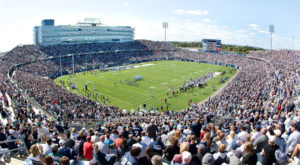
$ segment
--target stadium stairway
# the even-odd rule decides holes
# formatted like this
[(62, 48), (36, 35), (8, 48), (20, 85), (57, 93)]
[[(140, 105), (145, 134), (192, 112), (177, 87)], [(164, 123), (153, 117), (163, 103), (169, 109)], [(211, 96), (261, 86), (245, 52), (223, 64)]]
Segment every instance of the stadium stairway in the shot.
[(27, 158), (24, 157), (15, 157), (11, 158), (11, 161), (7, 163), (5, 162), (4, 161), (2, 157), (0, 160), (0, 165), (23, 165), (25, 163), (25, 159)]
[[(3, 100), (1, 100), (2, 104), (4, 108), (5, 109), (9, 111), (10, 115), (11, 116), (7, 116), (12, 120), (15, 116), (15, 115), (12, 107), (10, 106), (8, 106), (6, 107)], [(3, 119), (1, 115), (0, 114), (0, 119), (3, 124), (5, 125), (7, 123), (7, 119)], [(5, 94), (8, 99), (9, 105), (12, 105), (12, 100), (10, 99), (11, 98), (6, 95), (8, 94)], [(1, 99), (4, 95), (1, 91), (0, 93), (0, 97)]]

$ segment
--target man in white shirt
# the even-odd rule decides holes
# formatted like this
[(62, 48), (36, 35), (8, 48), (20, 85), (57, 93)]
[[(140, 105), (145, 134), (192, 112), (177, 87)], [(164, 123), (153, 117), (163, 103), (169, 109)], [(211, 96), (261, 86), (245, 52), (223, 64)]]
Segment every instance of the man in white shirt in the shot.
[(100, 141), (96, 143), (98, 146), (98, 150), (105, 154), (108, 154), (109, 148), (104, 142), (105, 140), (105, 135), (103, 135), (100, 137)]
[(48, 128), (44, 127), (43, 128), (41, 124), (39, 124), (38, 127), (38, 139), (40, 139), (46, 137), (48, 134), (49, 136), (49, 132)]
[(293, 123), (291, 126), (291, 128), (292, 134), (290, 135), (286, 144), (287, 144), (287, 153), (289, 154), (293, 153), (295, 146), (300, 143), (300, 134), (298, 130), (297, 129), (297, 123)]
[(145, 145), (150, 145), (151, 141), (152, 140), (148, 137), (148, 133), (144, 132), (142, 132), (141, 136), (142, 134), (142, 141), (140, 142), (147, 144)]
[(244, 126), (242, 126), (241, 131), (238, 135), (238, 139), (240, 143), (245, 143), (244, 139), (245, 135), (248, 135), (248, 132), (246, 132), (246, 127)]
[(42, 144), (43, 150), (43, 155), (48, 155), (48, 154), (52, 153), (51, 144), (52, 146), (52, 139), (50, 138), (48, 138), (46, 144)]

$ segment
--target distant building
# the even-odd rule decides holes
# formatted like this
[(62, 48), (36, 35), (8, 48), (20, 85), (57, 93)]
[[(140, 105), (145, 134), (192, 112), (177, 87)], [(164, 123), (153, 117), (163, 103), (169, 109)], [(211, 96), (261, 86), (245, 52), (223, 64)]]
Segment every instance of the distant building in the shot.
[(46, 19), (41, 21), (41, 26), (35, 26), (33, 30), (34, 32), (34, 44), (45, 45), (59, 44), (78, 43), (86, 43), (111, 42), (115, 42), (134, 41), (134, 31), (135, 29), (129, 26), (106, 26), (101, 23), (100, 19), (90, 18), (85, 18), (83, 22), (80, 22), (75, 25), (61, 25), (55, 26), (53, 19)]
[(202, 51), (211, 52), (217, 52), (221, 51), (221, 40), (211, 39), (202, 39)]

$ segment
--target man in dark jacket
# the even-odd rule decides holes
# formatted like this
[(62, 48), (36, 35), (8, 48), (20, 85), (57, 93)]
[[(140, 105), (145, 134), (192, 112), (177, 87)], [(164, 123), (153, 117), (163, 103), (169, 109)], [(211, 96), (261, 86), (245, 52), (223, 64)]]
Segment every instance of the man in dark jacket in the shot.
[[(114, 156), (107, 156), (110, 154), (105, 154), (98, 150), (98, 146), (96, 144), (94, 151), (95, 156), (93, 157), (93, 161), (95, 161), (95, 158), (97, 160), (99, 165), (110, 165), (114, 164), (114, 163), (116, 159), (116, 157)], [(108, 159), (107, 161), (107, 157), (109, 157)]]
[(276, 163), (275, 152), (279, 147), (275, 144), (276, 137), (274, 136), (273, 136), (269, 139), (269, 143), (266, 145), (264, 147), (261, 153), (262, 157), (263, 155), (263, 160), (262, 165), (273, 165), (271, 164)]
[(76, 154), (74, 150), (66, 146), (65, 147), (65, 142), (64, 140), (60, 140), (59, 143), (60, 147), (58, 153), (58, 154), (68, 157), (70, 159), (74, 159)]
[[(4, 133), (4, 128), (2, 127), (0, 127), (0, 141), (4, 141), (8, 139), (7, 138), (5, 134)], [(8, 147), (7, 143), (2, 143), (1, 146), (1, 148), (8, 148)]]
[(192, 158), (192, 162), (193, 162), (198, 165), (201, 165), (202, 163), (202, 159), (206, 152), (206, 146), (203, 144), (199, 144), (196, 146), (198, 150), (197, 154), (193, 155)]
[[(21, 143), (18, 141), (14, 141), (12, 142), (8, 142), (8, 148), (9, 150), (16, 149), (19, 147), (17, 145)], [(9, 130), (9, 135), (7, 140), (14, 140), (18, 138), (14, 137), (14, 135), (15, 131), (12, 129)], [(17, 153), (19, 151), (15, 150), (17, 151), (13, 151), (13, 153)]]

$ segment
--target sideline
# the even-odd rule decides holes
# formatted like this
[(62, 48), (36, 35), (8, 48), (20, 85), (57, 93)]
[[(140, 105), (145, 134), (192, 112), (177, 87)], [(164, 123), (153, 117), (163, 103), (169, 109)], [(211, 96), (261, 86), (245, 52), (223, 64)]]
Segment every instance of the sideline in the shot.
[(237, 73), (232, 77), (221, 87), (210, 96), (204, 100), (203, 100), (197, 104), (197, 106), (201, 106), (203, 104), (207, 101), (208, 101), (209, 98), (214, 98), (214, 97), (222, 92), (224, 88), (226, 88), (231, 81), (240, 73), (240, 69), (237, 69)]

